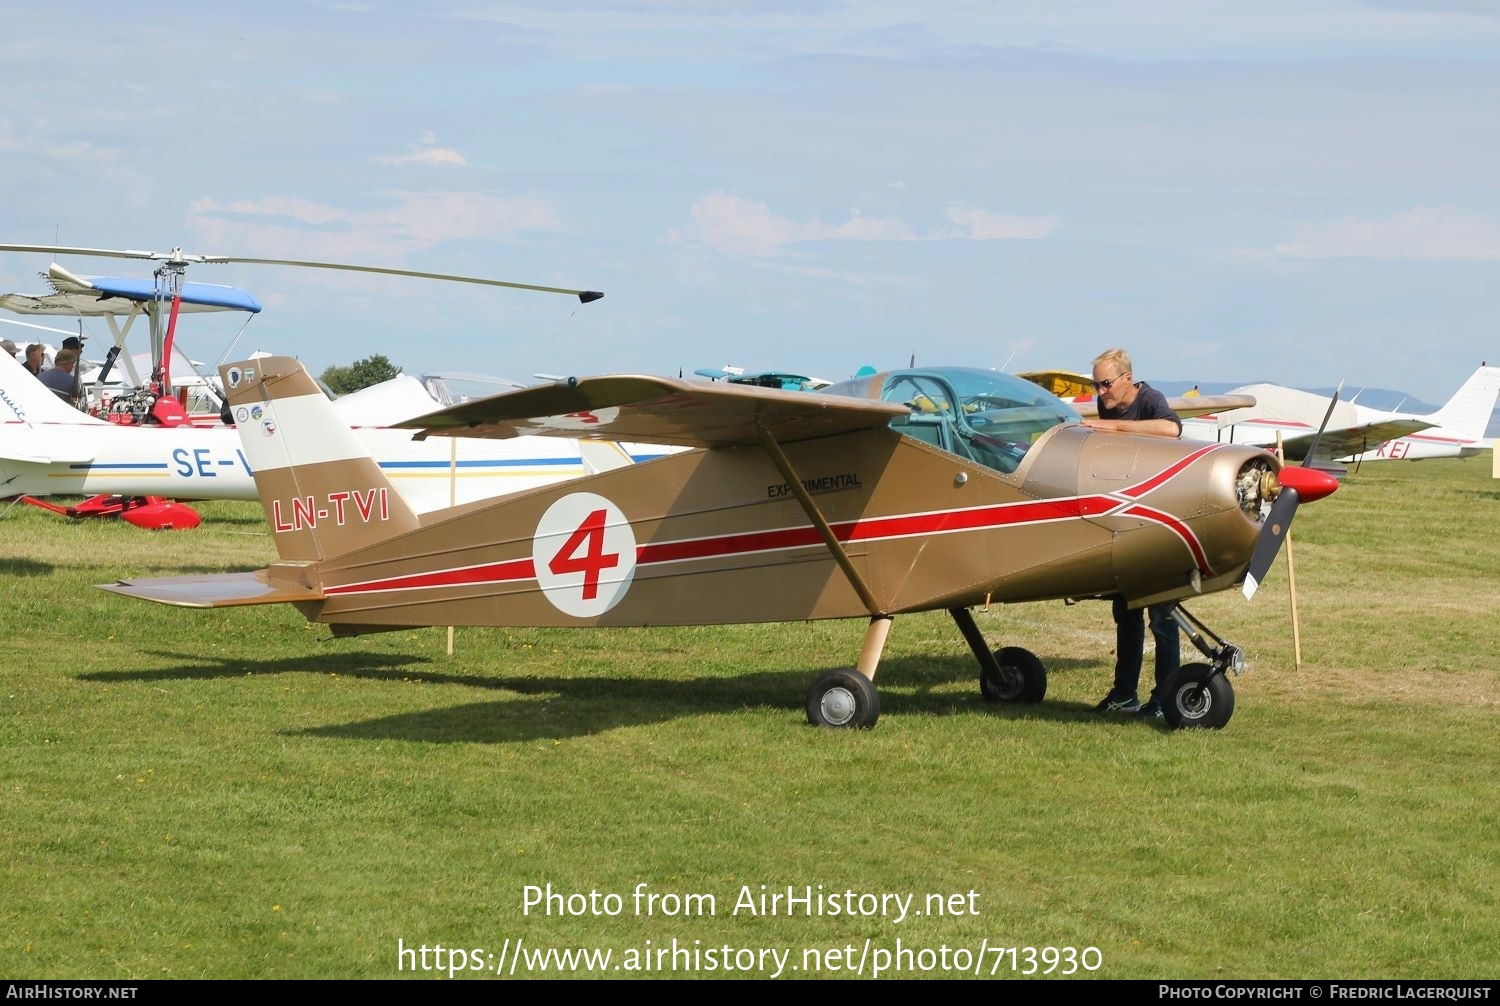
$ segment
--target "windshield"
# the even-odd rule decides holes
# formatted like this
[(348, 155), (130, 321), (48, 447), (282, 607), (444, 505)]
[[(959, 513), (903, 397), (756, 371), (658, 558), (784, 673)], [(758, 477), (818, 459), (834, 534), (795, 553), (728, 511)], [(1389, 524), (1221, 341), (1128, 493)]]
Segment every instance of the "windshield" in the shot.
[[(899, 432), (1006, 474), (1014, 472), (1036, 439), (1056, 425), (1081, 421), (1073, 409), (1045, 390), (1019, 378), (997, 371), (963, 368), (938, 368), (900, 371), (884, 375), (879, 397), (884, 401), (901, 402), (911, 410), (908, 416), (894, 418), (890, 425)], [(828, 388), (827, 393), (869, 397), (869, 381), (856, 380)]]

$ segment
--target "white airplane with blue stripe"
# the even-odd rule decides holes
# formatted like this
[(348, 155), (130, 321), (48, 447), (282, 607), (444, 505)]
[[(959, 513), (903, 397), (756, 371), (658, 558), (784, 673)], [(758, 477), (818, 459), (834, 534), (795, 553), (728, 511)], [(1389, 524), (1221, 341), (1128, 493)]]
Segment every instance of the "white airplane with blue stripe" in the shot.
[[(117, 425), (77, 411), (58, 398), (7, 354), (0, 352), (0, 496), (94, 495), (153, 496), (182, 500), (258, 499), (252, 473), (235, 429)], [(390, 424), (442, 408), (414, 378), (402, 377), (334, 402), (337, 411), (343, 403), (358, 437), (411, 508), (420, 513), (534, 488), (608, 470), (666, 453), (666, 449), (524, 436), (502, 441), (467, 438), (414, 440), (411, 430), (392, 429), (362, 421), (380, 414)], [(240, 422), (261, 422), (247, 410)]]

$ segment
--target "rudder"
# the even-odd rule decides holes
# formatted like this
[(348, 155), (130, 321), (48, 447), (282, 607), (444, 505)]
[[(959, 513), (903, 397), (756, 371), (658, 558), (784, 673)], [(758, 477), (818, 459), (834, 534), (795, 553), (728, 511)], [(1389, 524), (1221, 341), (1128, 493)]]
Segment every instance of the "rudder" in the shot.
[(222, 366), (220, 370), (231, 411), (282, 561), (316, 561), (417, 529), (419, 520), (299, 361), (286, 357), (265, 357)]
[(1423, 418), (1441, 428), (1477, 441), (1484, 437), (1498, 398), (1500, 398), (1500, 367), (1481, 365), (1459, 390), (1441, 409)]

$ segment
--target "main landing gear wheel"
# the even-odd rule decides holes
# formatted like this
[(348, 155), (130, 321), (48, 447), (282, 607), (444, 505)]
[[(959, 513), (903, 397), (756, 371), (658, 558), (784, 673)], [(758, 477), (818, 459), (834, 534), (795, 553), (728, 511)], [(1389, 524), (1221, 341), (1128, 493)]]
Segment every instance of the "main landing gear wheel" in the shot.
[(816, 726), (866, 729), (874, 726), (879, 716), (879, 697), (874, 683), (852, 668), (841, 668), (822, 673), (813, 683), (807, 695), (806, 710), (809, 723)]
[(1231, 684), (1223, 672), (1206, 663), (1194, 663), (1181, 666), (1168, 680), (1163, 707), (1165, 721), (1174, 728), (1194, 728), (1217, 729), (1224, 727), (1231, 717), (1234, 709), (1234, 692)]
[(1030, 651), (1020, 647), (1005, 647), (994, 651), (995, 662), (998, 666), (998, 674), (985, 666), (981, 666), (980, 685), (982, 697), (988, 702), (1010, 702), (1037, 703), (1043, 701), (1047, 686), (1046, 670), (1040, 659)]

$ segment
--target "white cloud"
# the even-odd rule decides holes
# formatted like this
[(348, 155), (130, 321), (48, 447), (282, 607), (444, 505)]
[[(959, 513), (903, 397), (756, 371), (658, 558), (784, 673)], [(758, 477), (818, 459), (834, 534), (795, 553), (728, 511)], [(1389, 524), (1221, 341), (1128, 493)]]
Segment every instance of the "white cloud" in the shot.
[(726, 254), (759, 257), (775, 254), (782, 245), (801, 240), (798, 225), (788, 220), (774, 216), (765, 203), (717, 192), (700, 198), (691, 208), (692, 222), (683, 231), (671, 230), (668, 237), (676, 243), (702, 244)]
[(858, 209), (851, 210), (848, 220), (831, 224), (819, 218), (801, 222), (778, 216), (763, 202), (717, 191), (697, 200), (691, 210), (692, 221), (686, 228), (669, 230), (669, 239), (675, 243), (703, 245), (731, 256), (766, 257), (780, 254), (788, 244), (833, 241), (928, 241), (949, 239), (980, 240), (1033, 239), (1047, 236), (1058, 223), (1054, 217), (1026, 217), (999, 215), (975, 208), (950, 208), (946, 213), (956, 228), (940, 228), (921, 233), (897, 217), (866, 216)]
[(467, 166), (467, 160), (453, 148), (437, 146), (435, 134), (426, 130), (417, 144), (408, 144), (407, 153), (398, 155), (375, 155), (370, 158), (375, 163), (397, 166), (416, 164), (434, 166), (451, 166), (460, 167)]
[(1033, 217), (995, 214), (981, 209), (949, 207), (948, 218), (961, 229), (952, 233), (952, 237), (964, 237), (974, 240), (1027, 240), (1047, 237), (1057, 227), (1058, 221), (1053, 215)]
[(1332, 222), (1300, 225), (1293, 228), (1292, 240), (1274, 247), (1274, 255), (1285, 258), (1316, 259), (1348, 258), (1396, 260), (1455, 261), (1491, 261), (1500, 259), (1500, 219), (1480, 214), (1467, 214), (1453, 207), (1418, 207), (1381, 219), (1344, 218)]

